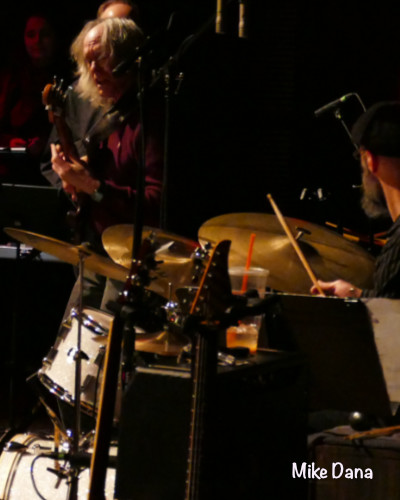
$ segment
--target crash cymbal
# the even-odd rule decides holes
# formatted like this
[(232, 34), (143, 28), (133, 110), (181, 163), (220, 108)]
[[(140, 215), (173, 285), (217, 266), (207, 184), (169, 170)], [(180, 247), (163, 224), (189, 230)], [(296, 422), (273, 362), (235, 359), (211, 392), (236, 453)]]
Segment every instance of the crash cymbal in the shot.
[(50, 254), (67, 263), (74, 265), (79, 265), (80, 253), (82, 251), (86, 254), (84, 265), (86, 269), (107, 277), (122, 281), (126, 281), (127, 272), (126, 268), (115, 263), (106, 257), (97, 254), (81, 246), (76, 246), (69, 243), (46, 236), (23, 230), (12, 228), (4, 228), (5, 232), (14, 239), (43, 252)]
[[(268, 286), (274, 289), (289, 293), (299, 293), (308, 294), (312, 283), (282, 227), (275, 215), (258, 213), (236, 213), (218, 216), (205, 222), (199, 229), (199, 240), (202, 245), (208, 242), (214, 244), (223, 239), (232, 240), (229, 258), (229, 266), (236, 266), (245, 265), (247, 256), (251, 233), (256, 233), (251, 262), (252, 266), (265, 268), (269, 270)], [(365, 250), (329, 229), (302, 220), (291, 218), (284, 218), (297, 240), (306, 259), (317, 278), (326, 281), (342, 278), (361, 288), (371, 286), (372, 276), (374, 269), (374, 259)]]
[(135, 349), (140, 352), (146, 352), (156, 354), (163, 356), (178, 356), (181, 352), (184, 346), (185, 346), (189, 343), (189, 339), (185, 335), (172, 332), (168, 330), (157, 334), (151, 339), (143, 339), (139, 336), (136, 337), (135, 344)]
[[(190, 285), (193, 272), (193, 262), (191, 257), (193, 252), (199, 245), (195, 242), (189, 239), (151, 227), (145, 226), (142, 234), (144, 238), (148, 237), (153, 234), (158, 246), (156, 253), (156, 260), (163, 262), (157, 266), (155, 273), (155, 279), (150, 286), (152, 290), (169, 299), (170, 290), (169, 285), (171, 283), (174, 289), (184, 286)], [(108, 254), (115, 263), (130, 269), (132, 256), (133, 238), (133, 226), (128, 224), (122, 224), (109, 227), (103, 232), (102, 237), (103, 245)]]

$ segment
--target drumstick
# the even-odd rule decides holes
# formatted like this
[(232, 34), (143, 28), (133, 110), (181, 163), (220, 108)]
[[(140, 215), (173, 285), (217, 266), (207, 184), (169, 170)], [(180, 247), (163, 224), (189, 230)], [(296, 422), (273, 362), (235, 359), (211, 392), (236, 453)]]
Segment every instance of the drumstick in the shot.
[(294, 237), (291, 231), (279, 209), (275, 203), (271, 195), (267, 193), (267, 197), (279, 221), (287, 235), (299, 258), (310, 278), (312, 282), (318, 291), (321, 295), (325, 296), (325, 294), (318, 283), (316, 278), (303, 253), (298, 243)]

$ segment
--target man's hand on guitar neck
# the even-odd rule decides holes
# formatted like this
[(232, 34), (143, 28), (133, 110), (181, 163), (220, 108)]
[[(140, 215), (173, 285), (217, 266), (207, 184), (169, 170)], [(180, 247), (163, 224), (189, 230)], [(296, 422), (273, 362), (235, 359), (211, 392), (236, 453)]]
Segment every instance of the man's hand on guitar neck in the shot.
[(67, 193), (71, 195), (74, 200), (76, 200), (76, 194), (81, 192), (91, 195), (99, 189), (100, 185), (100, 181), (92, 177), (87, 168), (85, 168), (85, 158), (82, 158), (82, 162), (78, 163), (74, 161), (67, 161), (59, 145), (51, 144), (51, 154), (52, 168), (60, 178), (62, 182), (63, 188)]

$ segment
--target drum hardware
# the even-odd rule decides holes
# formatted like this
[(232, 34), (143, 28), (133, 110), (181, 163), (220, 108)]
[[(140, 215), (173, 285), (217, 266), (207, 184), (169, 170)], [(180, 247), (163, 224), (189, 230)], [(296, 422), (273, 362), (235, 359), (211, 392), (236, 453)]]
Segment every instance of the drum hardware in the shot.
[(183, 334), (181, 320), (183, 320), (178, 303), (172, 300), (172, 284), (170, 283), (169, 287), (170, 291), (169, 300), (163, 307), (166, 314), (165, 325), (165, 331), (156, 333), (156, 335), (149, 339), (142, 339), (136, 335), (135, 350), (139, 352), (144, 352), (151, 353), (162, 356), (178, 357), (183, 348), (191, 341), (187, 336)]
[[(143, 229), (143, 238), (151, 237), (154, 239), (156, 248), (155, 255), (157, 265), (156, 274), (147, 288), (168, 299), (170, 296), (170, 282), (174, 287), (173, 293), (177, 287), (191, 284), (194, 272), (193, 269), (194, 263), (193, 256), (199, 246), (196, 242), (178, 235), (166, 232), (162, 230), (145, 226)], [(131, 267), (132, 255), (134, 243), (134, 238), (133, 234), (134, 226), (127, 224), (122, 224), (109, 227), (102, 233), (102, 240), (104, 248), (116, 265), (122, 266), (127, 270)]]
[(295, 236), (295, 240), (298, 241), (301, 239), (304, 234), (309, 235), (311, 235), (311, 232), (305, 228), (299, 227), (296, 226), (295, 230), (296, 228), (297, 233)]
[(189, 315), (191, 306), (197, 292), (198, 288), (199, 287), (189, 286), (187, 287), (183, 287), (176, 290), (176, 294), (181, 313), (185, 317)]
[[(81, 451), (76, 454), (72, 454), (69, 441), (64, 441), (57, 445), (53, 436), (28, 433), (14, 435), (0, 456), (0, 499), (15, 500), (30, 498), (43, 498), (47, 500), (65, 500), (68, 496), (69, 483), (73, 472), (69, 464), (79, 470), (78, 498), (86, 498), (89, 484), (89, 465), (93, 449), (93, 433), (85, 437), (86, 441), (81, 443)], [(114, 499), (115, 472), (117, 451), (116, 443), (111, 443), (110, 452), (107, 467), (105, 495), (107, 500)]]
[[(53, 393), (58, 397), (74, 405), (75, 415), (74, 427), (67, 437), (73, 454), (79, 452), (80, 444), (75, 441), (80, 438), (80, 420), (78, 416), (83, 408), (93, 415), (97, 406), (97, 392), (95, 388), (100, 385), (100, 369), (101, 361), (104, 356), (105, 333), (110, 325), (104, 326), (103, 321), (96, 321), (96, 314), (86, 313), (80, 304), (78, 311), (72, 315), (69, 322), (71, 327), (65, 326), (56, 343), (43, 361), (43, 366), (39, 374), (39, 380)], [(50, 238), (25, 231), (10, 229), (9, 235), (25, 241), (30, 245), (48, 253), (52, 254), (71, 264), (88, 267), (92, 270), (108, 277), (122, 277), (120, 266), (95, 254), (82, 246), (78, 247)], [(162, 344), (161, 352), (168, 351), (173, 348), (177, 353), (188, 340), (181, 335), (175, 333), (175, 329), (179, 331), (179, 313), (171, 300), (166, 307), (161, 310), (164, 323), (167, 315), (168, 338), (154, 339), (153, 351), (160, 352), (160, 340)], [(52, 374), (59, 367), (62, 356), (70, 367), (74, 361), (76, 370), (82, 370), (82, 365), (86, 366), (89, 361), (96, 374), (82, 372), (76, 373), (74, 388), (64, 384), (65, 369), (61, 370), (62, 374)], [(150, 290), (143, 288), (142, 300), (148, 305), (148, 314), (154, 316), (153, 305), (155, 294)], [(76, 498), (78, 477), (77, 471), (72, 471), (69, 498)], [(82, 345), (82, 331), (89, 332), (92, 339), (92, 348), (96, 346), (95, 356), (91, 356), (90, 350), (85, 343), (85, 334)], [(161, 251), (170, 253), (177, 250), (177, 245), (167, 244)], [(175, 257), (174, 264), (181, 265), (181, 257)], [(74, 334), (78, 336), (76, 345), (71, 339)], [(170, 291), (174, 279), (168, 281)], [(143, 316), (142, 306), (139, 311), (139, 317)], [(185, 257), (185, 261), (192, 263), (191, 259)], [(88, 394), (92, 394), (92, 399), (88, 398)], [(128, 335), (133, 336), (130, 329)], [(60, 427), (60, 423), (52, 421)], [(157, 337), (161, 334), (158, 329)], [(124, 268), (123, 275), (127, 274)], [(154, 266), (157, 264), (153, 258)]]
[[(81, 384), (83, 353), (81, 349), (82, 340), (83, 296), (83, 281), (85, 265), (85, 261), (90, 255), (86, 250), (82, 244), (78, 252), (79, 262), (79, 287), (78, 316), (77, 341), (76, 347), (73, 358), (75, 365), (75, 385), (74, 389), (75, 411), (74, 425), (72, 430), (71, 449), (73, 454), (77, 454), (80, 450), (81, 426)], [(71, 500), (77, 499), (78, 493), (78, 479), (79, 469), (70, 462), (71, 472), (68, 491), (68, 498)]]
[(54, 361), (57, 355), (58, 351), (53, 347), (52, 346), (48, 354), (43, 358), (42, 363), (46, 365), (51, 365)]
[(3, 448), (3, 451), (21, 451), (27, 449), (27, 445), (14, 441), (10, 441), (6, 443)]
[[(82, 323), (85, 328), (89, 330), (96, 335), (107, 336), (109, 329), (109, 325), (105, 326), (98, 322), (90, 313), (88, 314), (82, 314)], [(71, 313), (71, 318), (78, 318), (79, 312), (74, 308)]]
[[(103, 375), (103, 365), (105, 353), (105, 346), (107, 339), (105, 332), (109, 330), (112, 320), (112, 316), (106, 312), (88, 308), (83, 310), (81, 317), (83, 330), (81, 349), (83, 361), (82, 366), (81, 403), (81, 411), (90, 416), (95, 417), (97, 413), (100, 387)], [(69, 318), (64, 324), (55, 344), (44, 359), (42, 367), (38, 373), (39, 380), (51, 393), (71, 406), (75, 406), (74, 391), (73, 360), (76, 349), (76, 340), (79, 316), (77, 310), (73, 309)], [(118, 402), (121, 396), (121, 388), (119, 386)], [(118, 403), (115, 416), (118, 420)]]

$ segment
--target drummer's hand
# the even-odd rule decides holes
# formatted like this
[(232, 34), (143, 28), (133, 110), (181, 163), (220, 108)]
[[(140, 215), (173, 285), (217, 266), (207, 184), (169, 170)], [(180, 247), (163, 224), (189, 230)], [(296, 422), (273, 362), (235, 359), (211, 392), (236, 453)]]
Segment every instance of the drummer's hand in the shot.
[(100, 181), (92, 177), (89, 172), (84, 166), (84, 158), (82, 163), (67, 161), (59, 145), (51, 144), (51, 151), (52, 155), (51, 158), (53, 171), (54, 170), (62, 181), (63, 189), (74, 197), (77, 192), (83, 192), (92, 195), (100, 186)]
[[(362, 290), (356, 287), (350, 283), (340, 279), (335, 281), (329, 282), (325, 282), (318, 279), (318, 285), (326, 295), (331, 296), (335, 296), (343, 298), (350, 297), (354, 298), (358, 298), (361, 296)], [(320, 293), (317, 287), (315, 285), (310, 289), (310, 293), (316, 295)]]

